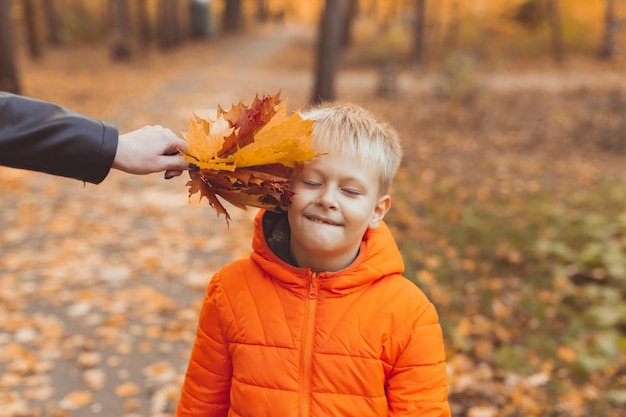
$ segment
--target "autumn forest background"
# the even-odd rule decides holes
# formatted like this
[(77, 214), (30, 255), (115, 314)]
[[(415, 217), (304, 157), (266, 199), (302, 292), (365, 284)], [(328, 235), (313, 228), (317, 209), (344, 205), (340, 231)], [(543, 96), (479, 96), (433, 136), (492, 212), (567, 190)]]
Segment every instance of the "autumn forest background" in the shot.
[[(192, 113), (214, 118), (216, 107), (253, 99), (255, 94), (279, 92), (293, 112), (323, 99), (358, 102), (398, 128), (406, 154), (392, 191), (393, 206), (387, 219), (405, 258), (407, 276), (423, 288), (439, 310), (447, 348), (451, 406), (455, 416), (479, 417), (564, 416), (620, 416), (626, 413), (626, 63), (626, 0), (211, 0), (0, 0), (0, 89), (52, 101), (76, 111), (117, 124), (123, 133), (148, 124), (162, 124), (178, 133), (186, 131)], [(249, 253), (253, 213), (232, 208), (230, 228), (206, 203), (187, 198), (186, 175), (165, 181), (160, 174), (138, 177), (113, 171), (98, 185), (0, 167), (0, 416), (172, 416), (194, 336), (199, 307), (209, 277), (226, 262)]]

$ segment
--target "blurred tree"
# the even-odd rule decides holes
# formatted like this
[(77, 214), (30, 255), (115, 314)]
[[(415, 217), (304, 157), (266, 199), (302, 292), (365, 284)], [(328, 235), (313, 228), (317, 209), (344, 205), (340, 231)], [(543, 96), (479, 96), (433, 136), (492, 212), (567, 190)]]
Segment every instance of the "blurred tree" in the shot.
[(144, 48), (147, 48), (151, 43), (152, 37), (149, 17), (148, 13), (147, 0), (137, 0), (137, 21), (139, 41), (140, 45)]
[(335, 100), (335, 80), (340, 58), (342, 29), (342, 20), (343, 0), (325, 0), (325, 5), (321, 15), (318, 30), (318, 39), (316, 59), (315, 80), (314, 89), (311, 100), (313, 104)]
[(601, 57), (607, 59), (611, 59), (619, 55), (621, 45), (620, 44), (619, 37), (624, 21), (617, 16), (616, 5), (617, 0), (605, 0), (604, 29), (600, 53)]
[(0, 0), (0, 90), (17, 94), (21, 92), (14, 50), (11, 16), (10, 12), (12, 0)]
[(267, 21), (269, 15), (268, 13), (267, 4), (266, 0), (257, 0), (257, 4), (256, 17), (257, 22), (263, 22)]
[(43, 0), (43, 6), (42, 8), (45, 18), (47, 30), (47, 41), (50, 45), (57, 46), (61, 44), (61, 41), (59, 33), (59, 20), (55, 0)]
[(226, 33), (231, 33), (239, 31), (241, 27), (242, 12), (241, 5), (241, 0), (225, 0), (225, 9), (223, 15), (223, 31)]
[(412, 57), (413, 61), (419, 64), (422, 64), (424, 59), (424, 48), (425, 26), (425, 18), (426, 0), (415, 0), (415, 8), (414, 29), (413, 40)]
[(158, 44), (161, 49), (171, 49), (179, 44), (180, 40), (178, 21), (178, 17), (177, 0), (159, 0), (158, 5), (158, 25), (159, 30), (157, 32)]
[(344, 5), (345, 9), (343, 13), (342, 33), (341, 38), (341, 46), (345, 48), (351, 45), (353, 40), (352, 33), (352, 28), (354, 20), (358, 12), (358, 0), (344, 0)]
[(514, 11), (512, 17), (516, 22), (527, 29), (532, 30), (536, 29), (541, 26), (545, 19), (545, 14), (546, 10), (541, 0), (527, 0), (516, 6)]
[(446, 29), (445, 35), (445, 39), (444, 43), (447, 48), (453, 48), (457, 47), (460, 24), (461, 24), (459, 12), (459, 4), (458, 0), (452, 0), (450, 8), (450, 15), (449, 22)]
[(213, 19), (211, 10), (212, 6), (210, 0), (189, 0), (189, 33), (192, 39), (200, 39), (212, 36), (213, 33), (212, 20)]
[(523, 27), (529, 30), (536, 30), (541, 28), (543, 24), (547, 21), (553, 58), (558, 63), (563, 63), (565, 55), (560, 12), (558, 0), (527, 0), (516, 6), (512, 18)]
[(111, 14), (112, 36), (111, 55), (114, 60), (127, 60), (131, 58), (132, 54), (130, 23), (128, 3), (126, 0), (111, 0)]
[(37, 8), (33, 0), (23, 0), (22, 3), (24, 14), (24, 21), (26, 28), (26, 37), (30, 58), (38, 59), (42, 56), (42, 52), (39, 38), (37, 16), (38, 6)]
[(564, 51), (564, 47), (559, 6), (558, 0), (546, 0), (546, 9), (551, 38), (553, 57), (557, 63), (561, 63), (565, 60)]

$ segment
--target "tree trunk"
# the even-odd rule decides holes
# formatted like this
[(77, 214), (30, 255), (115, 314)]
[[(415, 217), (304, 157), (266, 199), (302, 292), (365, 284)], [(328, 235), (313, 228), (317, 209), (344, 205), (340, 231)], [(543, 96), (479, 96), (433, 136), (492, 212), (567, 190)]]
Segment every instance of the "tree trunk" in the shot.
[(239, 31), (241, 24), (241, 0), (226, 0), (226, 5), (223, 16), (223, 31), (226, 33), (233, 33)]
[(315, 104), (327, 101), (331, 101), (335, 100), (335, 80), (338, 67), (341, 49), (342, 23), (342, 0), (326, 0), (324, 11), (321, 17), (318, 32), (317, 59), (315, 77), (315, 85), (311, 101)]
[(623, 22), (622, 20), (618, 18), (616, 10), (616, 0), (605, 0), (606, 10), (605, 8), (604, 25), (605, 25), (601, 48), (600, 52), (600, 56), (605, 59), (611, 59), (617, 57), (620, 52), (620, 46), (619, 35), (622, 28)]
[(189, 9), (190, 35), (192, 39), (199, 39), (203, 38), (207, 36), (208, 14), (208, 5), (201, 2), (192, 0), (189, 5)]
[(426, 0), (415, 0), (415, 20), (413, 37), (413, 48), (412, 55), (413, 61), (420, 65), (423, 62), (424, 58), (424, 48), (425, 26), (425, 16)]
[(266, 0), (257, 0), (256, 20), (261, 23), (267, 21), (268, 17), (267, 3)]
[(42, 53), (39, 38), (37, 20), (37, 8), (33, 0), (23, 0), (24, 19), (26, 27), (26, 36), (29, 54), (32, 58), (37, 59), (41, 58)]
[(43, 0), (43, 10), (45, 17), (47, 29), (47, 41), (49, 45), (55, 46), (59, 46), (61, 43), (59, 32), (59, 20), (55, 2), (55, 0)]
[(160, 48), (166, 50), (174, 47), (179, 43), (178, 27), (177, 18), (178, 20), (177, 5), (176, 0), (159, 0), (158, 7), (158, 43)]
[(140, 44), (144, 49), (150, 46), (152, 38), (152, 34), (150, 24), (146, 0), (137, 0), (137, 22), (139, 34), (139, 40)]
[(358, 11), (358, 0), (344, 0), (345, 12), (344, 10), (343, 17), (341, 43), (342, 48), (346, 48), (350, 46), (353, 40), (352, 33), (352, 28), (354, 19)]
[(111, 10), (112, 38), (111, 54), (114, 60), (127, 60), (131, 58), (132, 54), (131, 40), (130, 25), (128, 3), (126, 0), (111, 0)]
[(554, 60), (559, 64), (564, 62), (564, 48), (560, 15), (558, 0), (547, 0), (546, 8), (551, 37), (552, 49)]
[(453, 0), (451, 6), (450, 15), (450, 19), (445, 35), (445, 45), (449, 48), (456, 48), (458, 43), (458, 39), (460, 23), (459, 8), (459, 4), (458, 0)]
[(169, 4), (170, 10), (172, 30), (172, 39), (174, 47), (178, 46), (182, 41), (183, 37), (180, 23), (179, 2), (178, 0), (170, 0)]
[(158, 45), (160, 49), (168, 49), (172, 47), (171, 37), (169, 33), (171, 30), (169, 21), (170, 17), (168, 11), (168, 4), (169, 0), (158, 0), (157, 39)]
[(14, 51), (13, 46), (13, 40), (12, 25), (10, 13), (11, 0), (0, 0), (0, 90), (17, 94), (21, 92)]

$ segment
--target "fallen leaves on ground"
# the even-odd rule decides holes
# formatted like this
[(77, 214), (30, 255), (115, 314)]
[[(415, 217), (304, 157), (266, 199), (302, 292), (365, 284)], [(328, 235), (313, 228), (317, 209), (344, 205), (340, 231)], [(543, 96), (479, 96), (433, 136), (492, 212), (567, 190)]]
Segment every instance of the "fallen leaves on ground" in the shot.
[(70, 180), (1, 168), (0, 192), (4, 195), (0, 227), (4, 231), (0, 237), (0, 393), (0, 405), (7, 416), (37, 416), (150, 415), (173, 415), (195, 332), (200, 302), (212, 273), (226, 262), (246, 254), (251, 236), (251, 213), (237, 212), (232, 214), (236, 222), (229, 227), (233, 238), (226, 237), (224, 224), (211, 219), (205, 206), (190, 203), (180, 188), (185, 186), (182, 177), (164, 182), (160, 177), (129, 177), (112, 172), (106, 182), (97, 187)]
[[(488, 90), (471, 100), (459, 102), (437, 94), (422, 96), (429, 106), (402, 106), (410, 97), (394, 102), (373, 102), (374, 110), (403, 129), (406, 155), (392, 192), (394, 206), (387, 219), (393, 228), (406, 261), (406, 273), (431, 297), (440, 315), (446, 341), (452, 415), (499, 416), (622, 416), (626, 408), (626, 334), (619, 314), (626, 305), (625, 281), (626, 255), (626, 222), (622, 221), (626, 198), (622, 188), (626, 175), (626, 117), (626, 91), (604, 87), (579, 91), (520, 91), (500, 93)], [(580, 121), (596, 118), (595, 113), (612, 123), (600, 125)]]

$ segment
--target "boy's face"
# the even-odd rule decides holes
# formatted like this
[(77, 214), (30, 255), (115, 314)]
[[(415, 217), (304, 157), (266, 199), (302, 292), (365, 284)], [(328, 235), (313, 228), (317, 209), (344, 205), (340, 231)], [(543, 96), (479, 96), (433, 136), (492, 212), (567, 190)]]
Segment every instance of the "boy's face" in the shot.
[(290, 251), (298, 266), (310, 268), (315, 272), (340, 270), (350, 264), (357, 255), (362, 238), (367, 228), (377, 228), (390, 206), (390, 196), (379, 196), (379, 171), (359, 159), (338, 155), (323, 155), (306, 164), (293, 180), (292, 189), (295, 193), (288, 214), (289, 223), (291, 230)]

